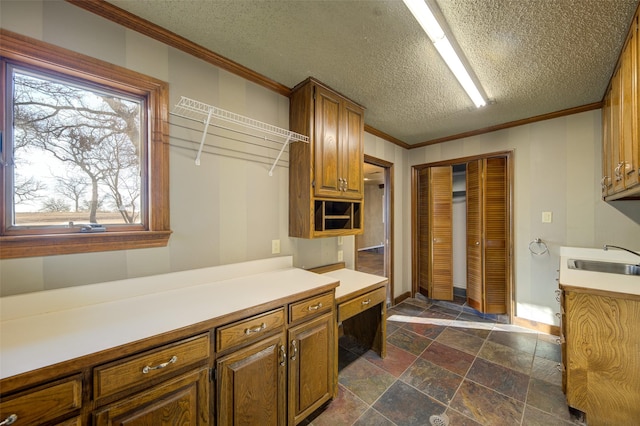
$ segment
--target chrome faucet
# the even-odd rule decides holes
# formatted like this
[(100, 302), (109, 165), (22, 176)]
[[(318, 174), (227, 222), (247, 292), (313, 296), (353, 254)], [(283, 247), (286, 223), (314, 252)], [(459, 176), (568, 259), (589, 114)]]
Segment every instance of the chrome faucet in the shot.
[(603, 248), (606, 252), (609, 248), (613, 248), (628, 252), (637, 256), (640, 257), (640, 253), (634, 251), (623, 247), (612, 245), (605, 244)]

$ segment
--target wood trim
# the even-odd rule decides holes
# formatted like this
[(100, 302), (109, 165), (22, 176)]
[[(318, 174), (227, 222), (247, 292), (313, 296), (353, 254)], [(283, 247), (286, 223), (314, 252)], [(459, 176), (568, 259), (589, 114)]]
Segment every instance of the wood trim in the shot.
[[(7, 60), (43, 69), (49, 72), (106, 85), (113, 89), (139, 94), (147, 98), (149, 128), (149, 163), (146, 167), (148, 183), (148, 217), (145, 221), (146, 230), (135, 230), (109, 231), (98, 234), (67, 233), (63, 234), (42, 234), (12, 233), (7, 231), (4, 221), (0, 222), (0, 259), (144, 248), (167, 246), (171, 232), (170, 228), (168, 116), (169, 112), (169, 88), (168, 83), (122, 67), (38, 40), (0, 28), (0, 55)], [(3, 218), (6, 211), (5, 200), (5, 185), (0, 186), (0, 197), (3, 201), (0, 208)], [(2, 168), (2, 174), (7, 173), (6, 168)]]
[(411, 297), (411, 292), (405, 292), (394, 299), (394, 305), (396, 305)]
[(335, 271), (340, 269), (344, 269), (346, 266), (345, 262), (338, 262), (336, 263), (330, 264), (311, 268), (307, 269), (308, 271), (320, 274), (323, 274), (328, 272)]
[(537, 122), (561, 117), (602, 108), (603, 101), (597, 102), (567, 109), (518, 120), (513, 121), (457, 134), (434, 139), (416, 144), (410, 145), (409, 149), (413, 149), (436, 144), (483, 134), (505, 129), (520, 126)]
[(385, 176), (388, 176), (388, 183), (385, 178), (385, 183), (388, 187), (389, 193), (388, 192), (389, 201), (387, 222), (386, 226), (388, 226), (388, 235), (387, 235), (389, 242), (387, 247), (389, 252), (388, 261), (385, 266), (388, 273), (389, 290), (392, 301), (394, 296), (394, 234), (394, 226), (395, 228), (394, 213), (395, 206), (394, 197), (394, 163), (374, 157), (370, 155), (364, 154), (364, 162), (378, 166), (385, 169)]
[(539, 322), (520, 317), (514, 317), (512, 323), (515, 325), (525, 328), (552, 335), (556, 336), (560, 336), (560, 327), (558, 326)]
[(405, 149), (409, 149), (413, 146), (404, 142), (373, 127), (369, 125), (365, 124), (364, 128), (365, 132), (366, 132), (383, 139), (389, 142), (399, 146)]
[(69, 3), (93, 13), (118, 24), (152, 38), (205, 61), (241, 77), (288, 97), (291, 92), (290, 88), (218, 54), (172, 32), (109, 3), (101, 0), (65, 0)]

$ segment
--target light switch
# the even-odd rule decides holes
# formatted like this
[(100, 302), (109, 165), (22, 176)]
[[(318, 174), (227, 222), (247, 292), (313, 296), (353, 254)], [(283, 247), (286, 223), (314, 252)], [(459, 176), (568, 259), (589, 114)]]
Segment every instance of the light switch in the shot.
[(272, 254), (276, 254), (280, 253), (280, 240), (272, 240)]
[(552, 221), (552, 212), (548, 212), (542, 212), (542, 222), (545, 223), (551, 223)]
[(343, 250), (338, 250), (337, 254), (338, 260), (339, 262), (343, 261)]
[(337, 239), (337, 243), (339, 246), (343, 245), (343, 238), (342, 236), (338, 236)]

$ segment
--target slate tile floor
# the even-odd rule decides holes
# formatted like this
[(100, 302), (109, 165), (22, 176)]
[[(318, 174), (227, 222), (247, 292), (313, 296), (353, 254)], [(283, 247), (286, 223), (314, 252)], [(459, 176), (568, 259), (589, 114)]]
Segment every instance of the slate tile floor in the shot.
[(388, 310), (387, 333), (387, 357), (383, 360), (374, 352), (360, 347), (345, 335), (339, 340), (339, 396), (306, 420), (303, 424), (315, 426), (366, 425), (445, 425), (436, 419), (429, 421), (432, 415), (446, 414), (450, 426), (467, 425), (574, 425), (583, 423), (569, 412), (561, 386), (561, 374), (556, 367), (560, 360), (560, 349), (555, 337), (514, 326), (493, 322), (468, 313), (461, 307), (435, 305), (424, 299), (409, 299)]

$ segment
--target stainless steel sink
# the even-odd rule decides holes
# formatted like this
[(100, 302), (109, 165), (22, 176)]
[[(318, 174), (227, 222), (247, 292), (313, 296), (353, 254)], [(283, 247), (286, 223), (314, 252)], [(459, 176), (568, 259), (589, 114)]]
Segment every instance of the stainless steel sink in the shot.
[(577, 259), (568, 259), (568, 268), (572, 269), (588, 271), (620, 274), (627, 275), (640, 275), (640, 264), (638, 265), (623, 263), (600, 261)]

